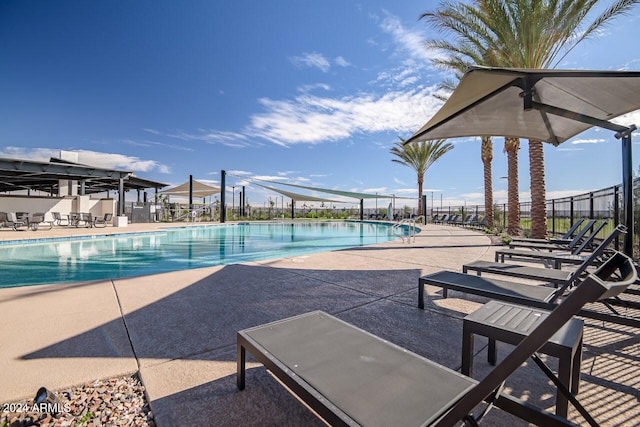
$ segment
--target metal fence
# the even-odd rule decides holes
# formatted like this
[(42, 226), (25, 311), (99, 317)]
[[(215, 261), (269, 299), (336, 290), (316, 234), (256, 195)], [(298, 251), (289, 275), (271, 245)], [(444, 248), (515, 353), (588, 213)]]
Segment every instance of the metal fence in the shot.
[[(623, 222), (622, 199), (622, 186), (618, 185), (574, 196), (547, 200), (547, 222), (548, 232), (553, 235), (562, 234), (568, 230), (577, 218), (607, 219), (607, 224), (597, 236), (603, 238), (611, 232), (616, 225)], [(458, 207), (453, 206), (443, 209), (432, 209), (431, 214), (459, 214), (463, 216), (470, 214), (484, 215), (484, 205), (467, 205)], [(634, 179), (634, 225), (636, 236), (635, 241), (639, 241), (638, 236), (640, 232), (640, 179)], [(531, 226), (531, 202), (524, 202), (519, 204), (520, 214), (520, 225), (524, 235), (529, 235)], [(498, 230), (507, 229), (508, 205), (504, 203), (494, 205), (494, 224)], [(622, 249), (622, 241), (617, 239), (615, 244), (618, 249)]]

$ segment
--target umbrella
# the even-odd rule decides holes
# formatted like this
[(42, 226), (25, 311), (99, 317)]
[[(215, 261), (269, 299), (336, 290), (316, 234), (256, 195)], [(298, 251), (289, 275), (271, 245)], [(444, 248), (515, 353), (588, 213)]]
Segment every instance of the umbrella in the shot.
[(640, 71), (618, 71), (562, 70), (472, 67), (465, 74), (454, 92), (438, 112), (417, 132), (405, 142), (437, 139), (486, 135), (534, 139), (557, 145), (594, 126), (600, 127), (614, 131), (617, 138), (622, 140), (623, 204), (626, 225), (628, 229), (624, 252), (631, 255), (633, 244), (633, 203), (631, 149), (631, 132), (637, 128), (633, 125), (623, 126), (609, 121), (623, 114), (640, 109)]

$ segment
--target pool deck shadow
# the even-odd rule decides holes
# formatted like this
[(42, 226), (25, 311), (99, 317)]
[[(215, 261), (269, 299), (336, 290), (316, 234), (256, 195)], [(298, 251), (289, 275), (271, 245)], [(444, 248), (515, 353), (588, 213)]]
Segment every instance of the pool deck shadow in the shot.
[[(323, 425), (258, 364), (249, 358), (246, 389), (241, 392), (236, 389), (236, 331), (313, 310), (322, 310), (452, 369), (460, 369), (462, 318), (487, 300), (456, 294), (442, 300), (440, 289), (427, 287), (427, 309), (417, 309), (417, 285), (419, 276), (444, 269), (460, 271), (462, 264), (480, 259), (492, 260), (495, 249), (486, 235), (448, 226), (426, 226), (413, 243), (392, 242), (366, 247), (281, 259), (82, 284), (0, 289), (0, 311), (5, 316), (0, 336), (3, 347), (0, 356), (0, 403), (33, 396), (41, 385), (55, 390), (92, 380), (140, 371), (158, 426), (216, 425)], [(586, 394), (588, 406), (604, 425), (631, 425), (639, 421), (638, 382), (633, 373), (639, 366), (640, 342), (634, 329), (590, 325), (586, 333), (581, 395)], [(522, 367), (506, 385), (512, 393), (542, 407), (553, 410), (556, 391), (532, 363)], [(474, 378), (482, 378), (492, 367), (486, 363), (486, 343), (477, 337)], [(510, 426), (527, 424), (499, 410), (492, 410), (485, 425)], [(591, 397), (594, 392), (608, 393), (605, 402)], [(509, 345), (500, 346), (501, 357), (509, 351)], [(583, 421), (575, 411), (570, 414), (579, 423)]]

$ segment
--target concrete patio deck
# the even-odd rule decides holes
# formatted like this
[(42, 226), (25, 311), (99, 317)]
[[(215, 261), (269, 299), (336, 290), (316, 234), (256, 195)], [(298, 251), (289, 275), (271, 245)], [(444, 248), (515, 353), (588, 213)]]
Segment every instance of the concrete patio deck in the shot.
[[(323, 425), (313, 414), (286, 391), (262, 366), (250, 360), (244, 392), (236, 389), (236, 331), (313, 310), (322, 310), (452, 369), (461, 369), (462, 318), (487, 300), (453, 292), (442, 300), (440, 288), (427, 288), (426, 310), (417, 309), (417, 285), (419, 276), (445, 269), (460, 271), (462, 264), (477, 260), (493, 260), (495, 248), (487, 236), (479, 232), (448, 226), (426, 225), (413, 243), (394, 242), (312, 255), (99, 282), (0, 289), (0, 311), (2, 318), (0, 337), (0, 402), (10, 402), (32, 396), (41, 385), (53, 389), (139, 371), (158, 426)], [(640, 338), (636, 329), (587, 319), (579, 399), (603, 426), (640, 425)], [(505, 391), (539, 406), (553, 411), (556, 391), (537, 367), (529, 362), (507, 381)], [(116, 228), (81, 230), (56, 228), (50, 232), (0, 232), (0, 239), (95, 233), (131, 232), (158, 228), (158, 224)], [(486, 340), (477, 337), (474, 377), (480, 379), (493, 368), (486, 361)], [(495, 408), (487, 417), (484, 425), (507, 426), (527, 425), (520, 420)], [(570, 418), (581, 425), (585, 420), (571, 407)], [(501, 343), (498, 352), (502, 358), (511, 347)], [(553, 358), (549, 366), (558, 367)]]

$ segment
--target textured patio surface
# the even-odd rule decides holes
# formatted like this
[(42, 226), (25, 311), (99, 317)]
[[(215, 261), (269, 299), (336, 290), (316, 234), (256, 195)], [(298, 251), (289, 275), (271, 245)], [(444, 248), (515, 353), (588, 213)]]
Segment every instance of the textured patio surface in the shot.
[[(462, 318), (487, 300), (453, 292), (448, 299), (441, 299), (441, 289), (429, 287), (425, 311), (417, 308), (417, 285), (419, 276), (445, 269), (461, 271), (462, 264), (477, 260), (493, 260), (495, 248), (485, 234), (461, 228), (427, 225), (412, 243), (393, 242), (354, 249), (267, 261), (185, 271), (143, 277), (66, 285), (49, 285), (0, 289), (0, 311), (2, 318), (0, 338), (0, 403), (31, 397), (40, 386), (56, 389), (94, 380), (139, 371), (159, 426), (324, 425), (302, 404), (289, 394), (262, 366), (250, 359), (245, 391), (236, 389), (236, 331), (314, 310), (322, 310), (450, 368), (460, 370)], [(579, 399), (603, 426), (640, 425), (640, 340), (637, 329), (587, 320)], [(528, 363), (507, 381), (506, 391), (548, 410), (554, 410), (555, 390), (536, 366)], [(57, 228), (48, 232), (0, 232), (0, 240), (17, 237), (141, 231), (159, 227), (145, 224), (120, 229), (76, 230)], [(480, 379), (493, 368), (486, 361), (486, 339), (475, 338), (474, 378)], [(507, 426), (527, 425), (520, 420), (494, 408), (484, 425)], [(569, 418), (584, 425), (584, 421), (573, 408)], [(501, 343), (498, 354), (503, 357), (512, 347)], [(550, 367), (557, 368), (556, 360), (550, 357)]]

